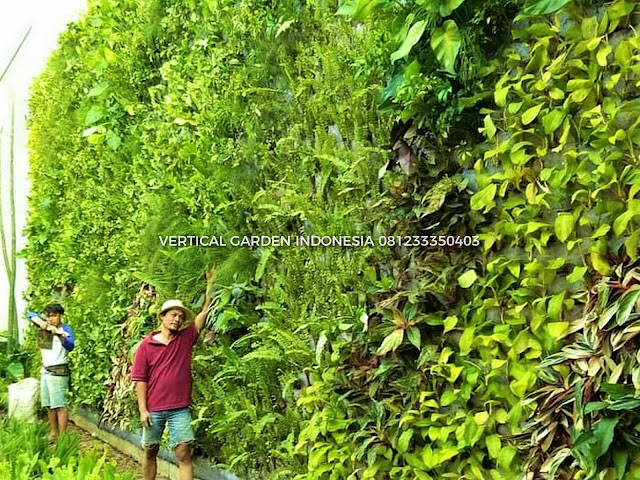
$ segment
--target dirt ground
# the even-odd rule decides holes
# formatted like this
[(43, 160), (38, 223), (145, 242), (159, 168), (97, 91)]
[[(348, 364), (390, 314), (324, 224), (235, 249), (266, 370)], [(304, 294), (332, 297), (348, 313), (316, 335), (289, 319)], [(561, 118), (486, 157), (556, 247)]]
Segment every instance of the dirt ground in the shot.
[[(95, 437), (88, 432), (80, 428), (69, 421), (68, 432), (75, 433), (79, 435), (79, 447), (81, 451), (89, 451), (94, 449), (100, 452), (107, 450), (107, 458), (111, 461), (115, 461), (120, 472), (125, 473), (133, 473), (137, 475), (137, 478), (141, 478), (142, 472), (142, 467), (138, 460), (128, 456), (106, 443)], [(170, 480), (166, 477), (158, 476), (156, 480)]]

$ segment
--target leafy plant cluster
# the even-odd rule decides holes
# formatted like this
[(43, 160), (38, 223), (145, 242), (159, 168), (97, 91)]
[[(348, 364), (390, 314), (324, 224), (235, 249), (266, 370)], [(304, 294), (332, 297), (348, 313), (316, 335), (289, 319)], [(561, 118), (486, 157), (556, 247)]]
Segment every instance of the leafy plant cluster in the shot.
[(101, 457), (94, 451), (81, 455), (78, 448), (79, 442), (77, 435), (69, 434), (61, 435), (53, 448), (49, 446), (47, 440), (48, 425), (44, 422), (38, 421), (31, 423), (20, 422), (9, 420), (5, 417), (0, 423), (0, 480), (28, 480), (37, 479), (60, 480), (66, 479), (73, 480), (127, 480), (133, 477), (129, 474), (117, 473), (116, 465), (106, 460), (106, 451)]
[[(160, 302), (180, 296), (197, 310), (202, 302), (204, 270), (216, 265), (215, 304), (210, 320), (219, 333), (216, 346), (201, 345), (194, 360), (196, 425), (202, 453), (249, 477), (274, 472), (285, 477), (305, 470), (304, 461), (292, 452), (305, 415), (295, 405), (310, 380), (304, 369), (311, 366), (319, 335), (333, 319), (354, 314), (367, 300), (360, 292), (371, 278), (361, 275), (371, 256), (387, 256), (385, 251), (325, 249), (172, 248), (161, 244), (160, 235), (230, 235), (372, 235), (372, 223), (384, 221), (386, 210), (375, 205), (383, 200), (378, 172), (389, 156), (383, 146), (390, 124), (371, 108), (381, 91), (374, 78), (361, 83), (346, 73), (371, 42), (369, 31), (355, 36), (350, 25), (334, 15), (338, 5), (284, 3), (114, 2), (94, 2), (86, 18), (62, 36), (61, 45), (33, 89), (31, 131), (33, 196), (27, 255), (35, 309), (56, 298), (63, 302), (78, 339), (72, 358), (75, 402), (99, 409), (109, 421), (131, 423), (136, 415), (127, 371), (136, 342), (154, 327)], [(343, 304), (346, 287), (350, 304)]]
[[(511, 404), (512, 432), (528, 436), (529, 462), (524, 465), (528, 473), (551, 478), (620, 478), (638, 467), (631, 462), (635, 449), (633, 413), (634, 403), (623, 403), (636, 396), (631, 376), (635, 368), (624, 352), (638, 348), (633, 337), (634, 305), (625, 291), (632, 295), (634, 270), (629, 267), (638, 258), (638, 238), (635, 208), (637, 150), (638, 36), (633, 27), (637, 21), (637, 3), (617, 0), (605, 5), (569, 4), (552, 16), (523, 18), (514, 31), (514, 42), (505, 55), (506, 68), (494, 86), (494, 105), (484, 110), (483, 133), (487, 140), (473, 161), (473, 180), (478, 187), (469, 204), (478, 217), (486, 258), (483, 266), (460, 277), (476, 300), (490, 307), (481, 313), (487, 317), (494, 312), (509, 326), (507, 341), (512, 345), (506, 363), (491, 374), (504, 376), (511, 394), (525, 401), (506, 398)], [(530, 396), (538, 379), (551, 384)], [(479, 335), (473, 345), (480, 350), (486, 343)], [(570, 343), (560, 354), (556, 352), (569, 335)], [(536, 410), (529, 423), (521, 422)]]

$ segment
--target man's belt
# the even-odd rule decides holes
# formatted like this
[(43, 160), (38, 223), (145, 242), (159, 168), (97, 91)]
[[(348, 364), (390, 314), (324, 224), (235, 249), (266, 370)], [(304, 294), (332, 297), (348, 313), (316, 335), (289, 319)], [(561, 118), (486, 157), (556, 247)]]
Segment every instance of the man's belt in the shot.
[(46, 366), (44, 366), (44, 369), (50, 374), (56, 376), (69, 376), (70, 374), (69, 364), (60, 364), (60, 365)]

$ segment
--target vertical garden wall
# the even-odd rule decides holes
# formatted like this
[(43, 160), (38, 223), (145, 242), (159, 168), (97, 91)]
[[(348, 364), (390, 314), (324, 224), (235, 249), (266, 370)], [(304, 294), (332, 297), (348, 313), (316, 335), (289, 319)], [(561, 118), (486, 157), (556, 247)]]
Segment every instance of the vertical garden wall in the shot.
[[(216, 343), (199, 345), (196, 350), (194, 412), (199, 451), (246, 478), (352, 479), (421, 478), (516, 479), (524, 465), (533, 477), (618, 478), (634, 475), (636, 372), (637, 228), (638, 68), (637, 5), (633, 2), (563, 1), (323, 2), (131, 1), (93, 1), (84, 20), (70, 26), (33, 89), (31, 105), (31, 210), (27, 256), (34, 309), (55, 298), (62, 301), (79, 340), (73, 355), (74, 402), (99, 410), (107, 421), (135, 427), (136, 408), (127, 374), (134, 345), (153, 327), (160, 301), (179, 296), (197, 310), (203, 301), (203, 271), (215, 265), (214, 309), (208, 321), (218, 332)], [(231, 247), (230, 236), (372, 236), (375, 245), (343, 247)], [(227, 247), (171, 246), (162, 239), (172, 235), (223, 237)], [(561, 403), (548, 403), (534, 391), (544, 385)]]

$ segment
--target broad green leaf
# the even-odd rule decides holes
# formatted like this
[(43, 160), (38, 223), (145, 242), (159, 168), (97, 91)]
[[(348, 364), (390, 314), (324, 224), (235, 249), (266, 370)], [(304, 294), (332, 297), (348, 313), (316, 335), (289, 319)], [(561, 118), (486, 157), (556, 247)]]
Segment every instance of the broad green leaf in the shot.
[(570, 92), (581, 90), (588, 90), (592, 89), (594, 85), (592, 80), (586, 79), (572, 79), (567, 82), (566, 90)]
[(597, 62), (601, 67), (606, 67), (607, 65), (607, 58), (610, 53), (611, 53), (612, 49), (611, 45), (607, 43), (601, 48), (599, 50), (596, 56)]
[(466, 272), (458, 277), (458, 284), (463, 288), (468, 288), (472, 286), (478, 278), (477, 274), (475, 270), (471, 269)]
[(613, 224), (613, 228), (614, 232), (617, 236), (621, 235), (626, 229), (629, 222), (635, 215), (635, 213), (629, 210), (627, 210), (620, 215), (616, 218)]
[(627, 210), (617, 217), (613, 224), (613, 228), (614, 232), (617, 236), (621, 235), (625, 231), (630, 220), (637, 215), (640, 214), (640, 200), (633, 199), (628, 202), (627, 206)]
[(460, 337), (459, 343), (460, 355), (465, 356), (469, 354), (471, 350), (473, 344), (475, 329), (475, 327), (468, 327), (467, 326)]
[[(574, 450), (577, 454), (579, 460), (587, 460), (592, 466), (603, 455), (608, 451), (614, 437), (614, 431), (619, 419), (617, 418), (602, 418), (596, 424), (594, 428), (590, 431), (588, 430), (579, 436), (574, 445)], [(580, 462), (582, 467), (584, 462)]]
[(99, 96), (105, 91), (106, 91), (109, 86), (108, 82), (104, 82), (97, 85), (91, 89), (87, 95), (87, 96), (91, 97), (95, 96)]
[(396, 51), (391, 54), (391, 61), (394, 62), (406, 56), (410, 53), (411, 48), (419, 41), (423, 34), (426, 26), (426, 21), (422, 20), (415, 23), (409, 30), (406, 37), (403, 42), (400, 48)]
[(554, 225), (554, 230), (557, 237), (560, 241), (564, 242), (567, 240), (574, 229), (574, 218), (572, 214), (566, 213), (560, 213), (556, 218)]
[(481, 190), (472, 195), (470, 200), (471, 210), (479, 210), (484, 208), (485, 213), (495, 206), (494, 198), (497, 192), (497, 185), (492, 183)]
[(565, 336), (569, 329), (570, 323), (568, 322), (551, 322), (547, 324), (547, 329), (551, 337), (555, 340), (559, 340)]
[(512, 446), (505, 446), (499, 453), (497, 462), (499, 466), (505, 469), (509, 468), (517, 452), (516, 448)]
[(5, 369), (7, 375), (10, 379), (14, 381), (18, 381), (23, 379), (25, 373), (23, 363), (15, 361), (9, 364)]
[(407, 330), (407, 337), (411, 344), (414, 345), (419, 351), (421, 348), (421, 335), (420, 331), (417, 327), (413, 326), (408, 329)]
[(504, 108), (507, 104), (507, 96), (510, 89), (510, 87), (508, 86), (496, 90), (494, 94), (494, 100), (497, 106), (502, 107)]
[(403, 432), (398, 441), (398, 450), (402, 453), (406, 452), (408, 450), (410, 442), (413, 436), (414, 431), (413, 429), (409, 429), (404, 432)]
[(629, 66), (630, 62), (633, 55), (630, 47), (628, 42), (622, 40), (616, 47), (614, 54), (614, 59), (617, 64), (621, 66)]
[(444, 407), (448, 406), (452, 404), (458, 400), (458, 397), (455, 392), (454, 392), (450, 390), (445, 390), (441, 396), (440, 401), (440, 405)]
[(85, 119), (85, 125), (91, 125), (101, 120), (104, 116), (104, 111), (102, 107), (98, 105), (93, 105), (88, 112)]
[(510, 384), (510, 389), (516, 396), (520, 398), (524, 398), (528, 390), (535, 384), (536, 378), (535, 374), (531, 372), (526, 372), (520, 379), (512, 381)]
[(484, 411), (483, 411), (475, 414), (474, 413), (474, 418), (475, 422), (479, 425), (485, 425), (490, 417), (488, 412)]
[(598, 26), (598, 20), (594, 17), (589, 17), (582, 20), (581, 26), (581, 30), (582, 34), (584, 40), (591, 40), (597, 36)]
[(440, 14), (442, 17), (446, 17), (450, 15), (453, 11), (461, 5), (465, 0), (440, 0)]
[(572, 271), (566, 278), (566, 280), (570, 283), (578, 282), (579, 281), (583, 279), (587, 271), (587, 267), (585, 266), (580, 266), (582, 267), (575, 266)]
[(563, 91), (560, 89), (556, 87), (555, 87), (550, 90), (549, 95), (552, 99), (556, 100), (560, 100), (564, 99), (565, 95)]
[(570, 1), (568, 0), (527, 0), (523, 9), (523, 13), (527, 15), (543, 15), (557, 11)]
[(450, 316), (444, 319), (444, 333), (445, 333), (454, 329), (457, 324), (458, 320), (459, 319), (455, 316)]
[(404, 329), (400, 328), (396, 329), (384, 339), (380, 347), (376, 353), (376, 355), (386, 355), (390, 351), (394, 351), (401, 345), (404, 338)]
[(449, 375), (447, 379), (450, 383), (454, 383), (459, 377), (464, 367), (460, 366), (452, 365), (448, 365), (449, 369)]
[(422, 460), (428, 469), (432, 469), (435, 465), (436, 463), (436, 459), (431, 446), (427, 444), (427, 446), (423, 448), (421, 458), (422, 456)]
[(629, 457), (629, 452), (625, 449), (616, 449), (613, 454), (613, 458), (614, 466), (616, 472), (616, 476), (617, 480), (622, 480), (627, 470), (627, 466)]
[(526, 224), (526, 233), (529, 234), (533, 233), (547, 226), (547, 224), (542, 222), (531, 221)]
[(484, 132), (488, 140), (489, 139), (490, 140), (494, 138), (496, 132), (496, 128), (489, 114), (484, 117)]
[(461, 44), (461, 37), (456, 23), (452, 20), (444, 21), (443, 28), (438, 28), (433, 31), (431, 35), (431, 46), (437, 59), (447, 72), (451, 73), (455, 72), (454, 66)]
[(340, 4), (340, 6), (336, 12), (336, 15), (347, 16), (351, 16), (355, 10), (356, 6), (356, 0), (346, 0)]
[(549, 302), (548, 311), (549, 317), (555, 320), (559, 320), (561, 316), (565, 294), (566, 293), (562, 292), (561, 293), (554, 295)]
[(559, 128), (563, 121), (566, 116), (567, 112), (563, 109), (554, 109), (545, 115), (542, 120), (543, 125), (545, 134), (549, 135)]
[(358, 21), (362, 20), (368, 17), (380, 2), (380, 0), (347, 0), (340, 6), (335, 15), (347, 16), (352, 18), (353, 20)]
[(625, 249), (627, 254), (632, 260), (636, 260), (638, 257), (638, 246), (640, 243), (640, 230), (637, 231), (630, 235), (625, 242)]
[(591, 252), (591, 256), (590, 254), (592, 264), (595, 270), (602, 275), (609, 275), (611, 268), (607, 260), (599, 254), (595, 252)]
[(445, 447), (440, 450), (436, 452), (437, 456), (437, 464), (441, 464), (454, 457), (458, 455), (461, 451), (457, 448), (453, 447)]
[(537, 105), (526, 110), (522, 115), (521, 120), (523, 125), (527, 125), (534, 121), (537, 117), (544, 104), (541, 103)]
[(114, 151), (118, 149), (121, 143), (121, 137), (114, 133), (113, 131), (109, 130), (106, 134), (106, 142), (109, 147)]
[(599, 238), (599, 237), (607, 234), (611, 228), (611, 225), (607, 224), (603, 224), (598, 227), (598, 229), (593, 233), (592, 238), (594, 239)]
[(108, 47), (104, 47), (104, 54), (105, 58), (109, 63), (113, 63), (117, 61), (118, 59), (117, 55), (110, 49)]
[(494, 459), (497, 459), (499, 455), (501, 449), (501, 445), (500, 436), (496, 434), (488, 435), (485, 440), (488, 452), (490, 457)]

